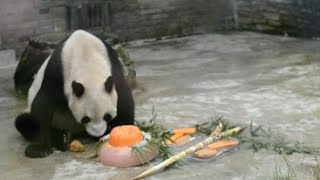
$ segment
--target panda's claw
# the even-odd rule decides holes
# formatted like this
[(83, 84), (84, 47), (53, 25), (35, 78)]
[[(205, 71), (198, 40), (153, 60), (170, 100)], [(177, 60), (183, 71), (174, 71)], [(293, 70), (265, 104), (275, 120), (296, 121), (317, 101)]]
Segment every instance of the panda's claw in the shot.
[(52, 133), (52, 137), (51, 142), (53, 143), (53, 147), (54, 147), (61, 151), (67, 151), (69, 149), (69, 145), (71, 141), (71, 133), (69, 131), (58, 129), (53, 129)]
[(25, 153), (25, 154), (27, 157), (34, 158), (41, 158), (46, 157), (53, 153), (53, 152), (52, 148), (45, 146), (41, 144), (31, 144), (26, 148)]
[(68, 150), (68, 149), (70, 142), (70, 138), (68, 133), (67, 132), (63, 132), (62, 135), (62, 141), (58, 142), (57, 146), (56, 148), (62, 151), (64, 151)]

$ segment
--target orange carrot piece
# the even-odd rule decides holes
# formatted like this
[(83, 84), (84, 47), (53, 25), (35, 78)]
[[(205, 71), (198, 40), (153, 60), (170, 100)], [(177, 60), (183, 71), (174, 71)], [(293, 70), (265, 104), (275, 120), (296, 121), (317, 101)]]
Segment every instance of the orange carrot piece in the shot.
[(166, 140), (165, 143), (165, 144), (169, 145), (173, 143), (174, 142), (176, 142), (176, 140), (184, 136), (184, 134), (182, 133), (178, 133), (174, 134), (171, 138), (170, 137), (171, 141), (170, 140)]
[(176, 140), (175, 141), (176, 144), (182, 145), (186, 143), (187, 143), (187, 141), (192, 137), (190, 135), (186, 134), (185, 134)]
[(189, 134), (194, 134), (196, 132), (196, 128), (180, 128), (178, 129), (174, 129), (173, 132), (174, 134), (178, 133)]
[(198, 158), (203, 159), (207, 159), (212, 157), (216, 155), (217, 155), (217, 150), (213, 149), (201, 149), (197, 151), (193, 154), (193, 155)]
[(239, 144), (239, 141), (235, 140), (221, 140), (219, 141), (218, 141), (208, 145), (208, 148), (211, 149), (219, 149), (229, 147), (234, 146)]
[(185, 135), (182, 133), (175, 133), (170, 139), (173, 141), (175, 141), (181, 137)]

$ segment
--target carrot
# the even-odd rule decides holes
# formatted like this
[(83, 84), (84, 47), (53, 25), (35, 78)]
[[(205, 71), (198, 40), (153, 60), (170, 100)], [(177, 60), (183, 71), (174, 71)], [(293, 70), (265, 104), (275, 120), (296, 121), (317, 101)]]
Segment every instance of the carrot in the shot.
[(235, 140), (233, 140), (229, 139), (231, 140), (221, 140), (208, 145), (208, 149), (219, 149), (229, 147), (234, 146), (239, 144), (239, 141)]
[(183, 151), (167, 159), (161, 163), (152, 167), (133, 178), (135, 180), (140, 179), (144, 177), (148, 176), (160, 170), (161, 169), (166, 167), (172, 164), (173, 163), (178, 161), (188, 155), (195, 152), (196, 151), (203, 148), (214, 141), (215, 140), (225, 137), (232, 136), (230, 135), (238, 134), (241, 130), (243, 128), (237, 127), (233, 128), (222, 132), (223, 126), (224, 125), (220, 122), (219, 126), (215, 128), (214, 132), (206, 139), (191, 147), (190, 147)]
[(140, 131), (138, 127), (131, 125), (124, 125), (122, 126), (118, 126), (112, 129), (109, 140), (110, 145), (114, 146), (115, 147), (131, 147), (135, 144), (143, 140), (143, 135), (141, 131)]
[(189, 134), (194, 134), (196, 132), (196, 128), (180, 128), (178, 129), (174, 129), (173, 132), (174, 134), (178, 133)]
[(216, 155), (217, 155), (217, 150), (213, 149), (201, 149), (197, 151), (194, 153), (194, 156), (201, 159), (205, 159), (210, 158)]
[(182, 145), (186, 143), (187, 143), (187, 141), (192, 137), (189, 135), (185, 134), (176, 140), (175, 141), (176, 144)]
[(176, 140), (184, 136), (184, 134), (182, 133), (177, 133), (173, 135), (170, 139), (171, 140), (167, 140), (166, 139), (165, 144), (169, 145), (174, 143), (172, 142), (176, 142)]

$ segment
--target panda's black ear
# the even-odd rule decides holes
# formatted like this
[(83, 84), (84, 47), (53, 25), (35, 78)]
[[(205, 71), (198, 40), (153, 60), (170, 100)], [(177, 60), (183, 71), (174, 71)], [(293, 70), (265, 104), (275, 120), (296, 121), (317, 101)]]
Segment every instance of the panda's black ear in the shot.
[(105, 87), (106, 92), (110, 94), (112, 90), (114, 82), (113, 77), (111, 76), (109, 76), (106, 81), (104, 85)]
[(84, 93), (85, 89), (83, 85), (82, 84), (75, 81), (72, 81), (72, 88), (73, 92), (77, 97), (81, 97)]

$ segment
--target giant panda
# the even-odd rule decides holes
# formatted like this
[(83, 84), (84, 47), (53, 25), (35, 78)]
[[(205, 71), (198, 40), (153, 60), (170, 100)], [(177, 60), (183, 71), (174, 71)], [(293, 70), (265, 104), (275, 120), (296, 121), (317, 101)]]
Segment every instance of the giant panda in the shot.
[(84, 131), (92, 137), (100, 137), (109, 132), (114, 127), (120, 125), (134, 124), (134, 103), (132, 94), (125, 80), (120, 62), (115, 51), (107, 44), (95, 36), (83, 30), (77, 30), (59, 44), (56, 47), (51, 55), (47, 58), (38, 71), (32, 84), (28, 92), (28, 106), (25, 112), (17, 116), (15, 123), (15, 127), (22, 135), (26, 139), (32, 142), (25, 150), (25, 155), (32, 158), (45, 157), (49, 155), (53, 152), (52, 147), (66, 152), (72, 134)]

